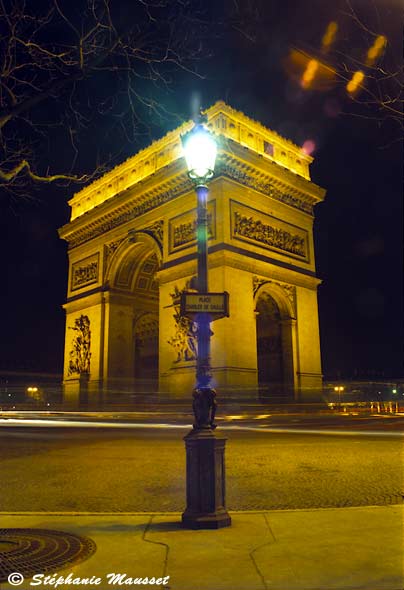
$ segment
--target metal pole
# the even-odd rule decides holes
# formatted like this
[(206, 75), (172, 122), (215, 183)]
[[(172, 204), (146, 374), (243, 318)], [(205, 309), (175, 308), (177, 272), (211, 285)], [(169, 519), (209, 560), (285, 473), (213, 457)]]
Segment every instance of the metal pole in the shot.
[(208, 267), (207, 263), (208, 249), (208, 222), (207, 209), (208, 187), (202, 184), (196, 186), (197, 200), (197, 248), (198, 270), (198, 290), (201, 292), (208, 292)]
[[(202, 529), (214, 529), (231, 526), (231, 519), (225, 507), (225, 437), (216, 434), (214, 420), (216, 409), (216, 392), (211, 386), (210, 345), (210, 315), (202, 313), (196, 317), (198, 350), (196, 376), (196, 386), (193, 392), (193, 408), (195, 420), (192, 431), (185, 436), (187, 472), (186, 476), (187, 488), (187, 506), (182, 516), (182, 522), (187, 528)], [(197, 184), (196, 189), (198, 203), (197, 210), (197, 270), (198, 292), (208, 293), (208, 228), (207, 205), (208, 190), (205, 184)]]
[[(199, 185), (196, 187), (197, 199), (197, 276), (198, 292), (203, 293), (208, 293), (208, 224), (207, 207), (208, 189), (206, 185)], [(197, 367), (197, 389), (206, 388), (210, 388), (211, 378), (210, 355), (210, 340), (211, 334), (209, 317), (206, 313), (197, 315), (196, 321), (198, 326), (197, 337), (198, 346)]]

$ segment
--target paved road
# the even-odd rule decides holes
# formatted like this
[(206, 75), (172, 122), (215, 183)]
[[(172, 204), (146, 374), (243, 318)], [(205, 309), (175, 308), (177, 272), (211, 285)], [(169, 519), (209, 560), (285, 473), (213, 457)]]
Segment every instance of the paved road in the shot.
[[(186, 429), (144, 429), (26, 428), (0, 428), (0, 447), (3, 456), (0, 474), (0, 511), (177, 511), (184, 509), (185, 469), (185, 454), (182, 439)], [(332, 507), (402, 503), (403, 497), (403, 439), (385, 434), (347, 436), (289, 434), (226, 430), (228, 438), (226, 458), (227, 466), (227, 497), (229, 510), (241, 510)]]

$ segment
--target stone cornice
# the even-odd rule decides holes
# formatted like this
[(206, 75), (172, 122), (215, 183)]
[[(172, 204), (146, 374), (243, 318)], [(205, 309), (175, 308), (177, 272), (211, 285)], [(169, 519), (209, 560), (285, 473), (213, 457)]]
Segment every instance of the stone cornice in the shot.
[[(172, 165), (166, 173), (170, 173), (170, 177), (166, 180), (162, 179), (158, 183), (156, 178), (152, 181), (148, 181), (137, 187), (136, 191), (127, 190), (116, 195), (98, 208), (97, 212), (93, 210), (60, 228), (59, 233), (60, 237), (69, 243), (69, 248), (74, 248), (115, 228), (137, 218), (188, 191), (192, 190), (192, 186), (182, 165), (177, 162)], [(142, 229), (139, 225), (138, 230)]]
[(259, 262), (252, 268), (250, 259), (242, 253), (225, 249), (211, 253), (209, 259), (209, 269), (219, 266), (226, 265), (249, 273), (253, 276), (265, 277), (269, 281), (280, 281), (298, 287), (302, 287), (316, 290), (318, 286), (323, 281), (312, 273), (304, 274), (300, 268), (296, 267), (294, 269), (291, 267), (285, 268), (279, 265), (278, 261), (274, 261), (262, 260), (262, 264)]
[[(279, 265), (278, 261), (272, 260), (271, 262), (263, 257), (261, 263), (258, 260), (252, 267), (250, 258), (241, 252), (234, 252), (227, 247), (214, 251), (210, 248), (209, 251), (209, 269), (223, 266), (227, 266), (250, 273), (252, 277), (258, 275), (263, 280), (268, 281), (278, 281), (295, 286), (316, 290), (318, 286), (322, 281), (312, 273), (304, 274), (300, 268), (296, 267), (293, 270), (292, 267), (285, 268)], [(160, 269), (157, 274), (160, 285), (161, 284), (193, 275), (196, 271), (197, 262), (196, 253), (194, 253), (178, 260), (174, 263)]]
[(193, 121), (187, 121), (178, 128), (170, 132), (160, 139), (155, 141), (150, 145), (111, 170), (77, 193), (69, 200), (69, 204), (72, 208), (72, 221), (118, 194), (134, 188), (162, 168), (173, 163), (181, 157), (182, 153), (180, 137), (193, 127)]
[[(180, 126), (110, 171), (74, 195), (69, 202), (72, 209), (71, 222), (88, 212), (128, 190), (136, 190), (137, 186), (166, 167), (182, 159), (181, 136), (193, 127), (193, 121), (188, 121)], [(205, 111), (210, 129), (218, 137), (220, 153), (220, 143), (232, 142), (252, 154), (258, 155), (268, 163), (276, 165), (283, 169), (288, 169), (298, 177), (310, 180), (309, 166), (313, 159), (298, 146), (240, 112), (219, 101)]]
[[(186, 172), (184, 162), (176, 161), (162, 170), (152, 178), (138, 184), (136, 188), (119, 193), (104, 203), (62, 227), (59, 231), (60, 237), (68, 242), (71, 249), (81, 245), (147, 213), (193, 189)], [(262, 161), (259, 155), (251, 156), (250, 152), (247, 159), (242, 147), (236, 145), (231, 153), (223, 151), (218, 162), (216, 180), (224, 177), (248, 187), (307, 214), (312, 215), (314, 205), (323, 199), (325, 191), (316, 185), (270, 162)], [(141, 230), (141, 226), (133, 229)]]
[(273, 162), (268, 161), (257, 154), (250, 153), (246, 154), (245, 149), (233, 142), (228, 142), (228, 146), (220, 154), (217, 173), (231, 178), (245, 185), (307, 213), (312, 214), (314, 205), (322, 201), (326, 195), (326, 190), (312, 182), (301, 177)]

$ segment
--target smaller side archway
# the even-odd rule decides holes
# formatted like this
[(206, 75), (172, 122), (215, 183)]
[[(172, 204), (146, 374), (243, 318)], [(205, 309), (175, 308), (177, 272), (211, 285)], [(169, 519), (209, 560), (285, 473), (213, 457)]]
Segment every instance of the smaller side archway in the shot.
[(296, 394), (297, 357), (296, 344), (296, 321), (294, 317), (293, 304), (280, 286), (269, 283), (264, 285), (256, 292), (255, 301), (257, 349), (257, 364), (259, 395), (262, 399), (295, 398)]
[(135, 323), (134, 328), (134, 376), (135, 380), (152, 380), (157, 382), (158, 376), (158, 358), (159, 336), (159, 318), (157, 312), (147, 312), (140, 316)]

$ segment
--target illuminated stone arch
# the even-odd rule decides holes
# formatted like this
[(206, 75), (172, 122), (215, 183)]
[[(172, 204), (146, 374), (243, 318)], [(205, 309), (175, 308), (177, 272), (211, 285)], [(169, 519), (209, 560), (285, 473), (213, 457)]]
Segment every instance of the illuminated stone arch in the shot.
[[(74, 390), (83, 374), (68, 370), (74, 343), (74, 325), (82, 315), (88, 318), (91, 335), (91, 365), (87, 375), (90, 388), (109, 387), (112, 382), (133, 384), (136, 361), (136, 340), (147, 317), (158, 317), (159, 351), (158, 393), (188, 398), (195, 384), (195, 355), (184, 352), (188, 333), (177, 329), (179, 308), (172, 296), (187, 288), (197, 271), (196, 248), (196, 196), (181, 154), (181, 136), (193, 127), (193, 121), (188, 121), (85, 187), (70, 199), (71, 219), (59, 232), (68, 245), (69, 273), (65, 307), (66, 315), (64, 374), (65, 391)], [(211, 350), (213, 380), (221, 395), (255, 395), (257, 388), (257, 305), (266, 293), (279, 321), (282, 344), (282, 372), (286, 390), (290, 387), (300, 399), (309, 399), (321, 389), (322, 379), (317, 304), (317, 286), (313, 233), (314, 207), (325, 198), (325, 191), (310, 180), (311, 157), (298, 146), (220, 101), (205, 111), (208, 124), (219, 140), (219, 156), (214, 176), (209, 184), (208, 211), (209, 233), (209, 287), (212, 292), (229, 292), (230, 316), (213, 322)]]

